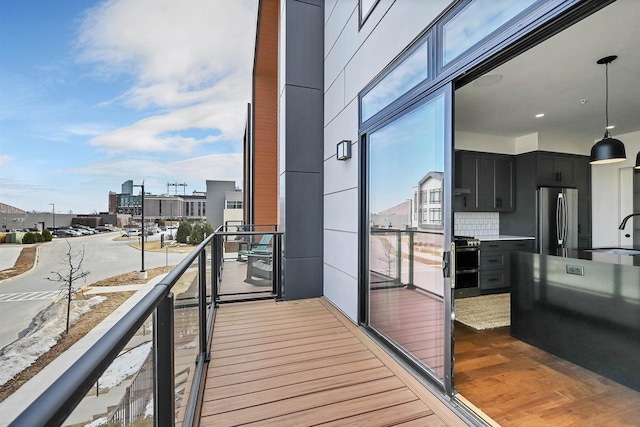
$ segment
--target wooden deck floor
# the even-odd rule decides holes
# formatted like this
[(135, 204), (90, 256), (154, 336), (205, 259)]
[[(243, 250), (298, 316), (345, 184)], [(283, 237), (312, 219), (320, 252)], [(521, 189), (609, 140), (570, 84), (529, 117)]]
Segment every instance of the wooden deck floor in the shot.
[(640, 393), (623, 386), (587, 370), (513, 338), (509, 334), (508, 327), (484, 331), (477, 331), (456, 322), (455, 369), (455, 383), (461, 395), (503, 426), (640, 426)]
[(235, 256), (225, 258), (219, 292), (221, 301), (230, 300), (236, 300), (244, 298), (249, 298), (270, 295), (272, 291), (272, 284), (271, 280), (256, 278), (246, 280), (247, 268), (247, 261), (239, 262)]
[(218, 309), (201, 416), (201, 426), (259, 425), (296, 426), (312, 425), (423, 426), (465, 425), (456, 416), (353, 324), (324, 299), (276, 303), (271, 301), (224, 305)]

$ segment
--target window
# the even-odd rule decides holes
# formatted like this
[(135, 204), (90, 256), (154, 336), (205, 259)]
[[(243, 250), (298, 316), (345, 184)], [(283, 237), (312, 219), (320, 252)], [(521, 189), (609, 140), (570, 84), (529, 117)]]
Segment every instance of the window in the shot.
[(432, 189), (434, 190), (430, 190), (429, 198), (429, 202), (433, 204), (441, 203), (441, 189)]
[(425, 40), (421, 45), (405, 58), (389, 73), (364, 94), (361, 99), (361, 121), (364, 122), (370, 118), (421, 82), (429, 77), (428, 70), (428, 44)]
[(243, 207), (243, 202), (241, 201), (226, 201), (226, 209), (242, 209)]
[(515, 17), (538, 0), (474, 0), (455, 14), (442, 28), (442, 64), (446, 65), (466, 51), (481, 41), (503, 25)]
[(379, 0), (360, 0), (359, 2), (360, 14), (360, 23), (361, 27), (368, 17), (377, 4)]
[(430, 208), (429, 211), (429, 222), (432, 223), (440, 223), (441, 221), (441, 208)]

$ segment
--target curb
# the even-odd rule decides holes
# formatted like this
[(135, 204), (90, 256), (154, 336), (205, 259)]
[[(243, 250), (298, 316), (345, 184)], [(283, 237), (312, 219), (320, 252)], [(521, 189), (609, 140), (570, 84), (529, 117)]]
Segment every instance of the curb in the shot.
[[(0, 283), (6, 282), (21, 276), (25, 274), (29, 273), (34, 270), (37, 266), (40, 255), (40, 247), (44, 245), (52, 243), (53, 242), (43, 242), (45, 243), (37, 244), (36, 248), (36, 252), (33, 265), (30, 269), (23, 272), (15, 276), (7, 278), (7, 279), (0, 280)], [(18, 257), (22, 254), (22, 250), (20, 254)], [(15, 262), (14, 265), (15, 267)]]

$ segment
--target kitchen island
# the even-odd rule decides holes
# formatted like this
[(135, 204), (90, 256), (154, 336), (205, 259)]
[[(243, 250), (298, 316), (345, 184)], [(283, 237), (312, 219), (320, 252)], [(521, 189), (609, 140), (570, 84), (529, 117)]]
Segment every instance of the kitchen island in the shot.
[(516, 338), (636, 390), (640, 392), (640, 255), (617, 254), (610, 251), (569, 250), (563, 253), (543, 254), (513, 252), (511, 256), (511, 335)]

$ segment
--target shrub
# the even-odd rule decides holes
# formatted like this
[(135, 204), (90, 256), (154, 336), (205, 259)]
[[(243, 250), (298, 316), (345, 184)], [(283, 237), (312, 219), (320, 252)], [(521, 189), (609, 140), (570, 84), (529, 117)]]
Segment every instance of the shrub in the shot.
[(159, 219), (155, 219), (157, 220), (155, 221), (158, 226), (165, 226), (166, 224), (165, 225), (165, 220), (160, 218), (157, 218)]
[(214, 230), (211, 224), (207, 221), (206, 220), (202, 227), (205, 235), (208, 236), (214, 233)]
[(186, 221), (181, 221), (178, 227), (178, 229), (176, 233), (176, 238), (177, 242), (182, 243), (187, 243), (187, 237), (189, 237), (191, 233), (191, 225)]
[(196, 223), (192, 229), (191, 231), (190, 238), (190, 244), (195, 245), (197, 245), (201, 243), (204, 239), (204, 234), (202, 226), (201, 227), (199, 223)]
[(35, 238), (36, 242), (44, 242), (44, 238), (42, 234), (38, 232), (35, 233)]
[(45, 228), (42, 233), (42, 236), (45, 242), (47, 242), (52, 241), (52, 237), (53, 237), (51, 233), (48, 229)]
[(29, 244), (36, 243), (36, 237), (34, 233), (30, 232), (26, 232), (23, 236), (22, 241), (23, 244)]

